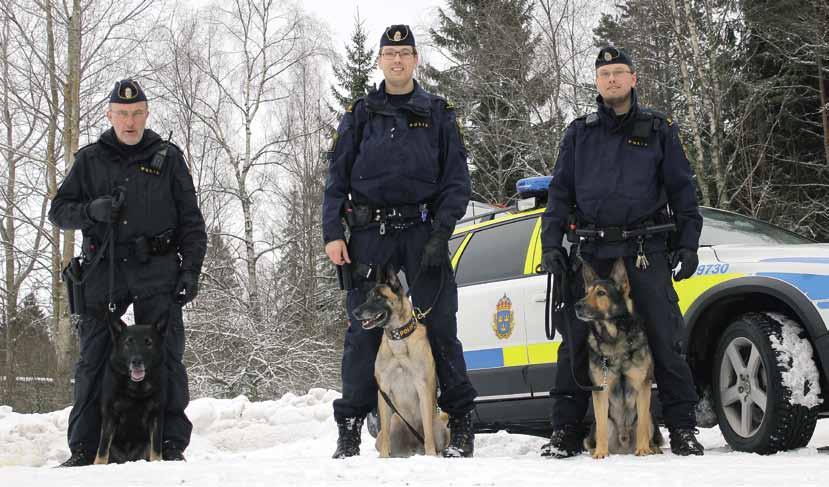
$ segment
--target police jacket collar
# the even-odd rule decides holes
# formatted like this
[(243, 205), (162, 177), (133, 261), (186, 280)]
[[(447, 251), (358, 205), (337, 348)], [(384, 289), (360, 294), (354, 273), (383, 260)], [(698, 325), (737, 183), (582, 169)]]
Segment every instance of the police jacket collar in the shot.
[(388, 95), (385, 90), (385, 81), (381, 82), (378, 88), (370, 92), (366, 97), (366, 106), (369, 111), (389, 115), (393, 115), (399, 108), (413, 113), (420, 116), (428, 116), (431, 112), (431, 97), (419, 84), (416, 80), (413, 80), (414, 86), (414, 90), (408, 102), (400, 107), (395, 107), (389, 102)]
[(605, 104), (602, 95), (597, 95), (596, 99), (598, 107), (598, 114), (604, 125), (608, 127), (614, 132), (622, 129), (627, 126), (635, 120), (639, 112), (638, 97), (635, 88), (631, 90), (631, 105), (630, 109), (624, 117), (620, 120), (613, 109)]
[(132, 147), (119, 142), (113, 128), (110, 128), (100, 136), (99, 142), (108, 150), (123, 156), (138, 156), (140, 157), (153, 154), (157, 149), (162, 140), (158, 134), (149, 129), (145, 129), (141, 141)]

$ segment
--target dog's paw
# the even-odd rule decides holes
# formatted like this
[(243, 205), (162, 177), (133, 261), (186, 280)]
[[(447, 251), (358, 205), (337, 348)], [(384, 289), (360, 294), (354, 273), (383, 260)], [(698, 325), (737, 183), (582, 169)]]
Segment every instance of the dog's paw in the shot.
[(640, 448), (642, 447), (635, 449), (635, 455), (638, 456), (646, 456), (656, 453), (649, 447)]
[(608, 457), (609, 453), (607, 450), (601, 450), (601, 451), (597, 449), (592, 454), (592, 458), (595, 459), (603, 459), (607, 457)]

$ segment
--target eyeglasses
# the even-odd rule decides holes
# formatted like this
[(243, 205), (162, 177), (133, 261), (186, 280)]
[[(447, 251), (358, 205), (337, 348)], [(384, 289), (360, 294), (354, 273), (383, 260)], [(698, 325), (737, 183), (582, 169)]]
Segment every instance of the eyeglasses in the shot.
[(402, 60), (410, 60), (414, 55), (414, 51), (410, 50), (401, 50), (397, 51), (393, 50), (385, 50), (381, 53), (381, 57), (385, 60), (393, 60), (399, 55)]
[(140, 119), (145, 117), (149, 113), (144, 110), (138, 110), (131, 112), (123, 110), (119, 110), (115, 111), (110, 111), (116, 118), (124, 120), (132, 118)]
[(615, 70), (611, 71), (601, 71), (597, 73), (597, 77), (604, 79), (609, 79), (612, 75), (614, 78), (618, 78), (622, 76), (627, 74), (631, 74), (631, 71), (627, 70)]

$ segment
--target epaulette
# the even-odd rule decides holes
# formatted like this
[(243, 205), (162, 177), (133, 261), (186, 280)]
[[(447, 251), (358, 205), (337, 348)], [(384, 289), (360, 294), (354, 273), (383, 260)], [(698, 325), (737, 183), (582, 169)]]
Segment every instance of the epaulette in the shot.
[(99, 141), (95, 141), (90, 143), (89, 143), (81, 147), (76, 151), (74, 155), (76, 156), (82, 152), (83, 151), (93, 147), (97, 145)]
[(353, 113), (357, 108), (359, 103), (364, 102), (365, 102), (365, 96), (360, 96), (353, 101), (346, 107), (345, 112), (348, 113)]
[(573, 121), (583, 121), (587, 127), (592, 127), (597, 126), (600, 120), (599, 116), (597, 112), (594, 112), (578, 117)]

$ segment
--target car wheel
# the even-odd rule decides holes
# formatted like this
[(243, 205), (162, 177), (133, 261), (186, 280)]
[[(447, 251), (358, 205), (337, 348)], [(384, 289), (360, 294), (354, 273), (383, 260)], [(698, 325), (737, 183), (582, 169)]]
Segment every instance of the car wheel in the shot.
[[(776, 313), (747, 313), (728, 326), (719, 341), (713, 366), (714, 401), (720, 428), (728, 444), (736, 450), (766, 454), (807, 446), (816, 426), (819, 387), (817, 371), (809, 342), (801, 337), (802, 328), (795, 321)], [(813, 380), (797, 381), (787, 374), (796, 358), (796, 370), (814, 368)], [(797, 342), (796, 346), (808, 346), (808, 357), (802, 353), (792, 354), (784, 341), (784, 330), (787, 342)]]

